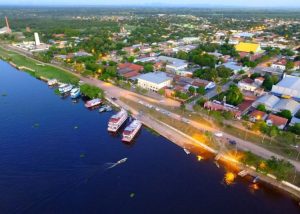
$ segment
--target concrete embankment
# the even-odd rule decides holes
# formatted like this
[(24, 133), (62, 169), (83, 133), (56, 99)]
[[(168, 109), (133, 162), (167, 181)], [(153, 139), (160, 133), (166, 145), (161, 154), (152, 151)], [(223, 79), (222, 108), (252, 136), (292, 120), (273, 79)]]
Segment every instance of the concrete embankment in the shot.
[(280, 181), (275, 178), (275, 176), (270, 175), (266, 175), (258, 172), (252, 167), (246, 166), (242, 164), (236, 160), (231, 158), (228, 156), (221, 154), (216, 150), (211, 148), (205, 144), (182, 132), (172, 127), (167, 124), (160, 121), (150, 116), (146, 115), (140, 115), (135, 109), (130, 106), (119, 100), (115, 102), (108, 98), (107, 100), (119, 108), (121, 106), (132, 113), (134, 117), (136, 117), (146, 126), (152, 129), (162, 136), (166, 138), (182, 148), (188, 148), (192, 146), (198, 146), (210, 153), (219, 156), (218, 159), (221, 162), (225, 162), (230, 164), (234, 164), (239, 170), (246, 170), (248, 175), (255, 177), (259, 177), (259, 181), (268, 185), (270, 185), (280, 191), (285, 192), (291, 195), (294, 199), (300, 200), (300, 188), (288, 182), (284, 181)]

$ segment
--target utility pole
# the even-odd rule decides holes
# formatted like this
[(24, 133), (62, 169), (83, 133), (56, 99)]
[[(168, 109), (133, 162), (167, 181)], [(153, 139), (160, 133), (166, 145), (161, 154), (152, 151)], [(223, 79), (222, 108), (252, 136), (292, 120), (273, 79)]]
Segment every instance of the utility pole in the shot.
[[(296, 175), (297, 171), (295, 166), (295, 172), (293, 182), (294, 183), (296, 179)], [(296, 158), (296, 160), (297, 162), (300, 154), (300, 150), (298, 148), (298, 154)]]

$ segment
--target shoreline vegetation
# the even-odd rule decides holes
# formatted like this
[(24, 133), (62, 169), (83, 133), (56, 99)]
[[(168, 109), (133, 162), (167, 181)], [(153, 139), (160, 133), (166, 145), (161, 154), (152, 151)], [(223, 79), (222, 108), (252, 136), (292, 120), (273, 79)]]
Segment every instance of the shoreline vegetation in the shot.
[[(295, 180), (298, 186), (300, 182), (299, 177), (295, 173), (292, 177), (291, 172), (296, 172), (293, 166), (288, 162), (275, 159), (265, 160), (249, 152), (244, 155), (242, 159), (235, 163), (239, 165), (239, 167), (247, 168), (248, 173), (252, 175), (259, 175), (261, 180), (266, 183), (270, 184), (278, 189), (282, 190), (289, 193), (296, 198), (300, 200), (300, 188), (282, 180), (284, 179), (290, 181)], [(43, 63), (39, 63), (35, 60), (24, 56), (16, 52), (6, 50), (0, 47), (0, 59), (7, 61), (14, 67), (18, 69), (23, 70), (38, 79), (52, 79), (54, 78), (62, 82), (78, 85), (80, 79), (76, 76), (60, 69)], [(214, 149), (219, 149), (212, 140), (213, 138), (211, 133), (203, 133), (199, 134), (200, 131), (192, 127), (193, 129), (186, 125), (175, 123), (173, 120), (162, 115), (154, 115), (156, 120), (161, 121), (184, 133), (189, 136), (194, 136), (196, 131), (199, 135), (196, 136), (198, 141), (206, 140), (208, 147), (212, 147)], [(104, 94), (103, 90), (95, 86), (85, 84), (81, 86), (82, 93), (91, 98), (103, 98)], [(125, 99), (122, 99), (123, 102), (135, 109), (142, 110), (153, 116), (153, 112), (148, 112), (147, 109), (140, 109), (142, 105), (135, 103), (128, 103), (134, 101), (129, 101)], [(152, 129), (160, 135), (160, 131), (157, 131), (150, 127)], [(269, 173), (275, 174), (271, 176)]]
[(47, 65), (43, 63), (38, 63), (34, 60), (19, 54), (15, 52), (9, 51), (6, 50), (1, 47), (0, 48), (0, 58), (6, 61), (7, 61), (13, 66), (19, 69), (19, 70), (23, 70), (27, 72), (31, 75), (37, 78), (56, 79), (61, 82), (77, 85), (79, 81), (79, 78), (74, 75), (71, 74), (57, 68)]

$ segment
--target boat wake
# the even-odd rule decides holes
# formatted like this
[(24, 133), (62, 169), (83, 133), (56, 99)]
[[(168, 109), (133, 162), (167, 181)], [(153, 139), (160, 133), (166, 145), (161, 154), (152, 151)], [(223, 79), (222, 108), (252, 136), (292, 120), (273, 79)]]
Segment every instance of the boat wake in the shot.
[(111, 169), (117, 166), (126, 162), (127, 160), (127, 158), (124, 158), (114, 163), (106, 163), (105, 166), (105, 170)]

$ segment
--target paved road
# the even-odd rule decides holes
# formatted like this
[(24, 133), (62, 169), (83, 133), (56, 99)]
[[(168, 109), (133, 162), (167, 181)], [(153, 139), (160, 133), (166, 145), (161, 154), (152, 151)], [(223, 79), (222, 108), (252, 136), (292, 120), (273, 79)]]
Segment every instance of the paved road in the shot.
[[(169, 107), (179, 106), (179, 102), (166, 98), (162, 98), (162, 100), (158, 100), (151, 98), (120, 88), (109, 83), (104, 82), (97, 79), (83, 77), (68, 70), (64, 69), (59, 66), (51, 64), (47, 64), (55, 67), (62, 69), (79, 77), (83, 81), (92, 85), (94, 85), (106, 91), (107, 97), (115, 97), (117, 98), (124, 97), (133, 101), (138, 102), (141, 100), (147, 104), (147, 101), (154, 103), (161, 103), (163, 99), (163, 104)], [(255, 154), (260, 156), (264, 158), (271, 158), (272, 156), (288, 160), (293, 164), (298, 171), (300, 171), (300, 162), (284, 158), (284, 157), (279, 155), (264, 148), (251, 142), (243, 140), (231, 135), (224, 133), (224, 137), (235, 140), (237, 143), (237, 147), (242, 150), (251, 151)], [(218, 130), (201, 123), (195, 121), (189, 120), (189, 124), (198, 129), (202, 131), (218, 132)], [(169, 112), (169, 116), (173, 118), (178, 120), (182, 120), (181, 116), (177, 114)], [(179, 137), (174, 131), (168, 131), (168, 137), (173, 135)], [(155, 128), (161, 129), (165, 127), (160, 126)], [(118, 101), (120, 104), (124, 105), (122, 102)], [(166, 109), (160, 109), (167, 112)], [(151, 121), (148, 117), (148, 122)], [(39, 61), (35, 60), (36, 61), (40, 63)], [(179, 138), (182, 139), (182, 137)]]

